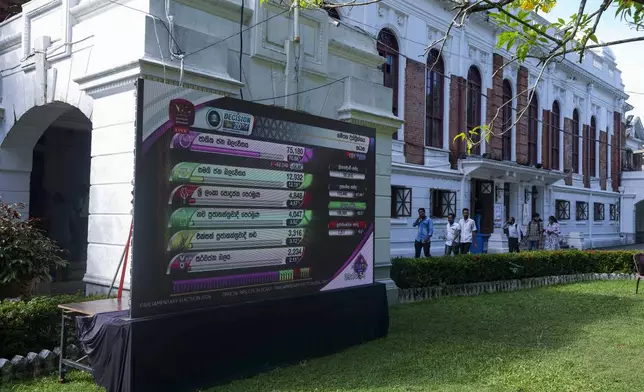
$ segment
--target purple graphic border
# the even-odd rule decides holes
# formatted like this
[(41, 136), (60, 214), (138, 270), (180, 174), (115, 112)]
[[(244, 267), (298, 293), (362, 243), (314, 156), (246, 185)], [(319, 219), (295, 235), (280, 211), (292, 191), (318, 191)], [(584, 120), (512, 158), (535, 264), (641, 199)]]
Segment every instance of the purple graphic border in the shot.
[[(362, 249), (373, 231), (375, 225), (372, 223), (367, 230), (361, 241), (357, 247), (349, 258), (328, 281), (330, 282), (334, 279), (346, 268)], [(372, 256), (372, 265), (374, 262)]]

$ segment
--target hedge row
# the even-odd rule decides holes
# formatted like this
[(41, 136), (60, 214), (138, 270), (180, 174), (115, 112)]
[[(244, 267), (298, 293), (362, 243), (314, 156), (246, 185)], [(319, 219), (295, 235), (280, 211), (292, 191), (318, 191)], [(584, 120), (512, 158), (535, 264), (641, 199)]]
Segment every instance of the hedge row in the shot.
[(634, 273), (633, 255), (638, 252), (630, 251), (594, 251), (563, 250), (561, 251), (544, 251), (498, 254), (462, 255), (451, 257), (436, 257), (419, 259), (407, 258), (397, 258), (392, 260), (391, 277), (400, 289), (450, 285), (548, 276), (593, 273)]
[[(11, 358), (16, 354), (25, 355), (29, 352), (39, 352), (43, 349), (52, 349), (60, 344), (61, 311), (57, 306), (61, 304), (79, 302), (99, 299), (103, 297), (86, 297), (80, 293), (75, 295), (62, 295), (42, 297), (34, 297), (28, 300), (11, 301), (7, 300), (0, 302), (0, 358)], [(74, 332), (69, 328), (70, 339)]]

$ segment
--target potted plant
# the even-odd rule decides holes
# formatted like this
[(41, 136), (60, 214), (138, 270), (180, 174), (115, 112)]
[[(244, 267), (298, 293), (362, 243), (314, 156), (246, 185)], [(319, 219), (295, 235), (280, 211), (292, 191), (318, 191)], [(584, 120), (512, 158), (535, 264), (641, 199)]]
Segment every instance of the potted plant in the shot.
[(42, 229), (38, 228), (36, 219), (23, 220), (15, 205), (10, 205), (0, 202), (0, 297), (16, 297), (30, 294), (36, 284), (44, 280), (51, 280), (50, 271), (54, 269), (66, 266), (67, 262), (61, 257), (62, 251), (55, 242), (48, 238)]

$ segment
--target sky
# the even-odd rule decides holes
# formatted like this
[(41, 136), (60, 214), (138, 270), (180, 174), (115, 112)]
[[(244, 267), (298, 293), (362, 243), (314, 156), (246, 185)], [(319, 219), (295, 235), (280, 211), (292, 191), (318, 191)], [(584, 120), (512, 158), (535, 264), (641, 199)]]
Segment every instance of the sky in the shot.
[[(621, 70), (626, 92), (630, 95), (628, 101), (635, 109), (629, 113), (644, 116), (644, 62), (644, 41), (639, 42), (610, 46), (616, 57), (617, 66)], [(615, 8), (611, 7), (603, 16), (598, 27), (597, 36), (599, 40), (607, 42), (632, 37), (643, 36), (644, 32), (636, 33), (615, 16)], [(544, 16), (549, 20), (555, 20), (560, 17), (569, 20), (570, 16), (577, 12), (580, 2), (576, 0), (559, 0), (553, 10)], [(586, 10), (594, 11), (598, 9), (603, 0), (587, 0)], [(638, 91), (640, 94), (633, 93)]]

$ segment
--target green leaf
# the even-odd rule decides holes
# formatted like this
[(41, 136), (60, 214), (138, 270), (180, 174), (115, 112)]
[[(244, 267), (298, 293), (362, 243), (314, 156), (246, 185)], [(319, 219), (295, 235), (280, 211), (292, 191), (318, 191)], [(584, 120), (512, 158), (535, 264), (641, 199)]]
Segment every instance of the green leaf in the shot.
[(592, 41), (597, 44), (599, 43), (597, 38), (595, 34), (591, 34), (588, 38)]

